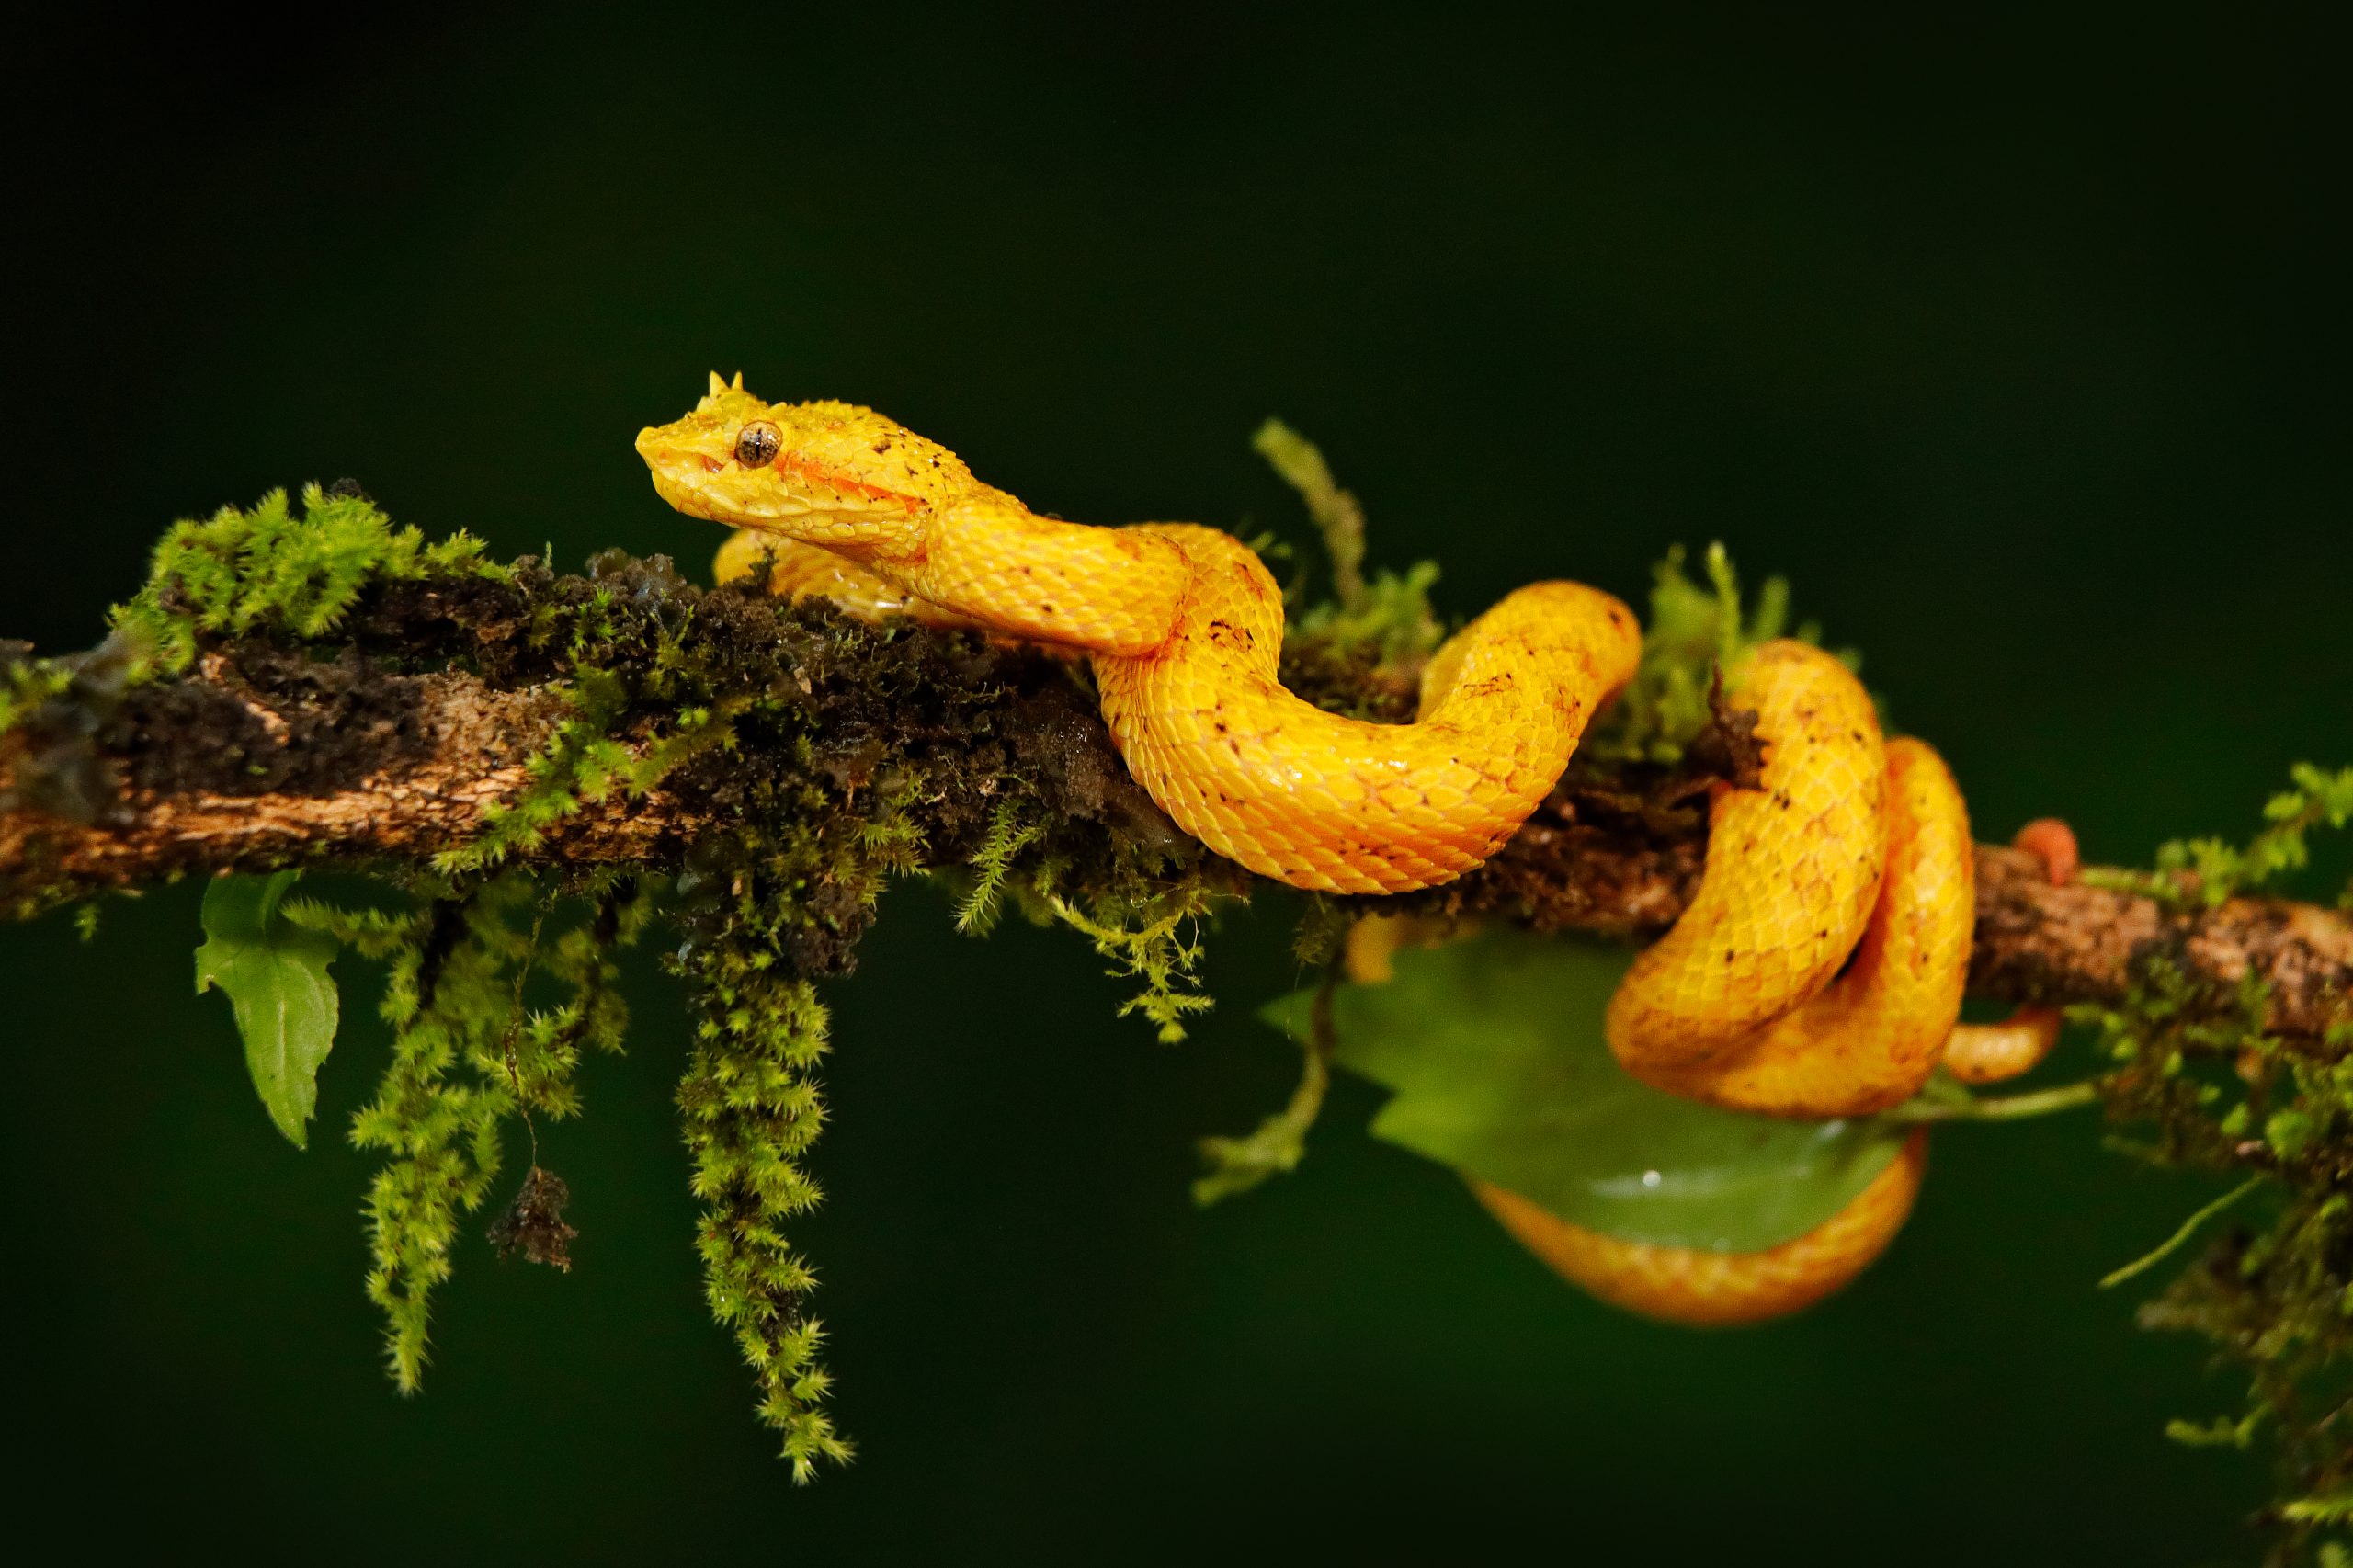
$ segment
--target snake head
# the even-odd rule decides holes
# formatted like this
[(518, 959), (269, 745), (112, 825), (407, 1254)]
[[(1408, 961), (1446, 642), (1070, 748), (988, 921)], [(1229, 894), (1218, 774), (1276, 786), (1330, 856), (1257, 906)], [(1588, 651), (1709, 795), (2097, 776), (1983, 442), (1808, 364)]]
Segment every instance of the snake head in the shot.
[(835, 401), (770, 405), (743, 389), (740, 372), (731, 383), (713, 372), (708, 393), (682, 419), (641, 430), (635, 444), (663, 500), (690, 516), (813, 543), (855, 559), (887, 562), (920, 557), (928, 517), (943, 504), (970, 495), (981, 487), (956, 456), (870, 409)]

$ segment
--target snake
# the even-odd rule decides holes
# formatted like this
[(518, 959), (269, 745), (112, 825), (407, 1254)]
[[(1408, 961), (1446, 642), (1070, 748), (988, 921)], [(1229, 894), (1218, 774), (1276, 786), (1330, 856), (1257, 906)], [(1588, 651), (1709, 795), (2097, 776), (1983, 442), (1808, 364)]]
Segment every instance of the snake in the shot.
[(1133, 777), (1179, 827), (1217, 853), (1296, 887), (1338, 893), (1395, 893), (1445, 883), (1484, 862), (1551, 792), (1594, 713), (1634, 676), (1642, 645), (1635, 616), (1620, 599), (1575, 582), (1541, 582), (1515, 590), (1449, 639), (1425, 665), (1415, 722), (1391, 726), (1326, 712), (1285, 689), (1277, 676), (1284, 621), (1280, 587), (1253, 550), (1219, 529), (1171, 522), (1107, 528), (1040, 517), (1006, 492), (981, 483), (953, 452), (870, 410), (840, 402), (768, 404), (713, 374), (710, 392), (684, 419), (641, 432), (636, 444), (660, 496), (680, 511), (758, 535), (722, 565), (742, 565), (746, 550), (779, 548), (781, 586), (796, 596), (839, 588), (853, 610), (910, 599), (997, 635), (1069, 650), (1088, 658), (1110, 737)]
[[(1439, 886), (1483, 864), (1553, 790), (1591, 721), (1637, 673), (1643, 642), (1634, 614), (1614, 596), (1572, 581), (1542, 581), (1514, 590), (1445, 642), (1424, 665), (1414, 721), (1382, 724), (1324, 711), (1283, 687), (1277, 675), (1285, 621), (1280, 587), (1253, 550), (1223, 531), (1183, 522), (1104, 527), (1045, 517), (977, 477), (952, 451), (869, 408), (839, 401), (769, 403), (714, 373), (694, 409), (636, 437), (657, 494), (680, 513), (733, 528), (715, 562), (722, 582), (767, 569), (767, 591), (787, 598), (824, 597), (869, 620), (895, 615), (1044, 646), (1088, 662), (1111, 742), (1136, 780), (1184, 833), (1251, 870), (1312, 892), (1382, 895)], [(1710, 784), (1708, 844), (1698, 890), (1670, 930), (1638, 955), (1609, 1002), (1603, 1034), (1621, 1066), (1654, 1087), (1734, 1110), (1813, 1119), (1870, 1115), (1910, 1097), (1943, 1061), (1979, 1081), (2021, 1070), (2048, 1048), (2049, 1018), (1956, 1028), (1973, 926), (1973, 853), (1963, 798), (1943, 761), (1924, 741), (1883, 737), (1871, 698), (1845, 663), (1806, 642), (1772, 640), (1724, 674), (1734, 700), (1754, 712), (1763, 758), (1753, 781)], [(1848, 1206), (1813, 1231), (1768, 1251), (1724, 1254), (1637, 1244), (1574, 1226), (1518, 1194), (1474, 1183), (1479, 1199), (1515, 1238), (1572, 1282), (1635, 1312), (1692, 1324), (1742, 1323), (1796, 1310), (1845, 1285), (1901, 1228), (1921, 1183), (1927, 1142), (1918, 1135)]]

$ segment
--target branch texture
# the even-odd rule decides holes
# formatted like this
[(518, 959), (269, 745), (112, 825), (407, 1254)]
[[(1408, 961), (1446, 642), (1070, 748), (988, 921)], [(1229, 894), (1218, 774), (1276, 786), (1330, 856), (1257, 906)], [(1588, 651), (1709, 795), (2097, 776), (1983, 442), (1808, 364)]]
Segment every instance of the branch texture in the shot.
[[(0, 741), (0, 906), (23, 915), (71, 897), (193, 873), (307, 864), (415, 864), (478, 838), (487, 808), (516, 798), (579, 704), (563, 661), (529, 644), (520, 589), (444, 580), (383, 585), (332, 640), (295, 645), (253, 637), (211, 644), (186, 677), (59, 709), (72, 722), (32, 722)], [(825, 744), (797, 760), (824, 786), (814, 810), (850, 812), (911, 759), (956, 757), (955, 787), (912, 804), (932, 864), (957, 863), (972, 853), (995, 802), (1035, 796), (1052, 812), (1131, 849), (1197, 854), (1127, 776), (1076, 676), (1045, 653), (909, 626), (875, 629), (817, 608), (663, 584), (687, 605), (696, 656), (772, 701), (780, 694)], [(2192, 976), (2234, 985), (2251, 973), (2268, 984), (2270, 1029), (2315, 1042), (2353, 1006), (2353, 922), (2317, 906), (2249, 898), (2180, 915), (2146, 897), (2082, 885), (2051, 888), (2033, 856), (1981, 845), (1973, 994), (2019, 1003), (2119, 1002), (2141, 960), (2160, 954)], [(1576, 772), (1491, 863), (1452, 885), (1395, 902), (1428, 913), (1498, 915), (1537, 926), (1638, 939), (1666, 927), (1692, 896), (1704, 856), (1705, 812)], [(585, 798), (521, 852), (544, 863), (679, 868), (700, 835), (729, 814), (732, 778), (781, 765), (750, 737), (673, 768), (651, 792)], [(654, 743), (657, 714), (622, 716), (615, 738), (639, 756)], [(1248, 874), (1219, 864), (1221, 880), (1239, 892)]]

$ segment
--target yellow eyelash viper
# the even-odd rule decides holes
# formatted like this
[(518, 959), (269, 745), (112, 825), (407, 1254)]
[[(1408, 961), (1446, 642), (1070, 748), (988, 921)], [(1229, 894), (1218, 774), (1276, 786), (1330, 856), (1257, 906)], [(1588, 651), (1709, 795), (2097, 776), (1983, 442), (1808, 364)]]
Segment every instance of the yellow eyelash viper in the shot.
[[(952, 452), (865, 408), (834, 402), (771, 405), (715, 376), (697, 408), (636, 439), (660, 496), (683, 513), (737, 528), (718, 559), (722, 580), (773, 556), (772, 592), (830, 597), (866, 617), (896, 611), (1086, 653), (1112, 739), (1136, 779), (1186, 832), (1249, 869), (1303, 888), (1350, 893), (1396, 892), (1444, 883), (1483, 862), (1553, 788), (1592, 715), (1633, 676), (1642, 644), (1633, 614), (1614, 597), (1569, 582), (1519, 588), (1447, 642), (1424, 670), (1417, 721), (1389, 726), (1329, 714), (1291, 695), (1275, 678), (1284, 626), (1279, 590), (1254, 551), (1217, 529), (1172, 523), (1109, 528), (1046, 519), (976, 477)], [(1807, 645), (1776, 641), (1733, 676), (1766, 747), (1759, 789), (1715, 786), (1701, 889), (1676, 927), (1638, 959), (1608, 1008), (1608, 1036), (1627, 1070), (1672, 1093), (1771, 1114), (1829, 1118), (1885, 1108), (1918, 1088), (1953, 1033), (1972, 926), (1972, 852), (1961, 796), (1937, 754), (1917, 741), (1883, 744), (1870, 699), (1841, 663)], [(1768, 1253), (1719, 1256), (1643, 1246), (1579, 1230), (1514, 1195), (1483, 1188), (1481, 1198), (1521, 1242), (1573, 1280), (1632, 1309), (1692, 1322), (1732, 1322), (1794, 1309), (1844, 1284), (1888, 1242), (1908, 1211), (1926, 1155), (1917, 1137), (1894, 1165), (1825, 1226)], [(2018, 1043), (2006, 1037), (1984, 1053), (1996, 1066)]]
[(662, 496), (682, 512), (826, 550), (869, 580), (845, 582), (840, 563), (811, 568), (870, 605), (897, 590), (1001, 634), (1082, 650), (1090, 655), (1109, 733), (1134, 777), (1186, 833), (1252, 869), (1305, 888), (1352, 893), (1396, 892), (1441, 883), (1480, 865), (1552, 790), (1593, 712), (1632, 676), (1641, 648), (1636, 619), (1620, 600), (1576, 583), (1542, 583), (1516, 591), (1455, 636), (1426, 669), (1418, 722), (1387, 726), (1329, 714), (1288, 693), (1276, 679), (1284, 620), (1279, 587), (1254, 552), (1225, 533), (1191, 525), (1083, 526), (1040, 517), (1009, 494), (980, 483), (953, 453), (865, 409), (831, 402), (772, 406), (714, 377), (711, 393), (683, 420), (642, 433), (637, 443)]

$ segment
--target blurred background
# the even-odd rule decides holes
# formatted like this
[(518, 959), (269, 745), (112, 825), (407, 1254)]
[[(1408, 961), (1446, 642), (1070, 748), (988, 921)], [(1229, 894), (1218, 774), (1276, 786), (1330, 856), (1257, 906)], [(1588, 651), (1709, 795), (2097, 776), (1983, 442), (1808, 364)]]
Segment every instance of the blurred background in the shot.
[[(270, 31), (84, 6), (65, 44), (10, 51), (7, 105), (3, 635), (86, 646), (165, 523), (282, 485), (354, 475), (401, 520), (579, 563), (608, 544), (704, 564), (719, 536), (657, 502), (629, 444), (725, 369), (772, 399), (835, 395), (880, 405), (1040, 507), (1089, 521), (1175, 517), (1304, 535), (1295, 506), (1245, 444), (1268, 413), (1308, 432), (1369, 506), (1375, 563), (1440, 558), (1450, 614), (1556, 574), (1638, 598), (1666, 546), (1723, 539), (1752, 577), (1775, 571), (1965, 783), (1981, 839), (2063, 813), (2094, 859), (2141, 860), (2166, 835), (2244, 829), (2291, 760), (2353, 761), (2343, 163), (2322, 135), (2337, 68), (2315, 5), (1961, 22), (1664, 6), (1529, 21), (1462, 8), (970, 8), (902, 5), (652, 13), (496, 6), (438, 22), (325, 7)], [(191, 994), (196, 888), (113, 904), (87, 947), (62, 918), (0, 931), (14, 1519), (108, 1556), (233, 1549), (247, 1560), (663, 1562), (790, 1551), (797, 1561), (1165, 1561), (1549, 1550), (1587, 1562), (2193, 1563), (2245, 1558), (2261, 1459), (2171, 1447), (2162, 1422), (2235, 1410), (2241, 1390), (2091, 1282), (2162, 1238), (2209, 1190), (2102, 1153), (2087, 1118), (1946, 1132), (1908, 1233), (1847, 1296), (1779, 1327), (1706, 1335), (1637, 1324), (1574, 1295), (1489, 1224), (1449, 1174), (1363, 1136), (1375, 1092), (1344, 1084), (1299, 1175), (1205, 1214), (1188, 1203), (1194, 1137), (1246, 1129), (1288, 1092), (1294, 1060), (1251, 1011), (1296, 980), (1279, 899), (1212, 934), (1213, 1013), (1180, 1049), (1156, 1047), (1077, 937), (1010, 926), (984, 944), (954, 937), (937, 892), (896, 891), (836, 1009), (824, 1210), (802, 1225), (857, 1464), (796, 1491), (702, 1302), (670, 1093), (686, 1045), (676, 994), (642, 961), (631, 1056), (585, 1066), (589, 1115), (546, 1136), (583, 1233), (569, 1277), (509, 1263), (470, 1236), (441, 1300), (426, 1392), (404, 1403), (381, 1378), (358, 1210), (369, 1167), (339, 1136), (382, 1062), (371, 971), (345, 960), (346, 1024), (307, 1155), (273, 1131), (249, 1088), (225, 1001)]]

